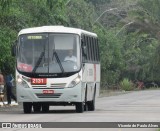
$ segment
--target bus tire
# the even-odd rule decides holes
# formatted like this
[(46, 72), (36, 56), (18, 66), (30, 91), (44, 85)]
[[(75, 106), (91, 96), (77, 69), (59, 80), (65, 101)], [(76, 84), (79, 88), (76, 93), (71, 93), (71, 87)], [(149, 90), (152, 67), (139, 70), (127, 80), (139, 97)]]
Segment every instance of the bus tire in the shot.
[(94, 91), (93, 100), (92, 101), (88, 101), (88, 111), (94, 111), (95, 109), (95, 97), (96, 91)]
[(83, 102), (77, 102), (76, 105), (76, 112), (79, 113), (83, 113), (84, 111), (84, 106)]
[(36, 112), (40, 112), (41, 110), (41, 103), (37, 102), (34, 102), (33, 105), (33, 111)]
[(26, 114), (31, 113), (32, 109), (32, 103), (30, 102), (23, 102), (23, 107), (24, 113), (28, 113)]
[(85, 100), (84, 107), (84, 111), (88, 111), (88, 107), (87, 96), (87, 89), (86, 87), (85, 96)]
[(45, 103), (42, 103), (42, 112), (44, 113), (49, 112), (49, 104)]

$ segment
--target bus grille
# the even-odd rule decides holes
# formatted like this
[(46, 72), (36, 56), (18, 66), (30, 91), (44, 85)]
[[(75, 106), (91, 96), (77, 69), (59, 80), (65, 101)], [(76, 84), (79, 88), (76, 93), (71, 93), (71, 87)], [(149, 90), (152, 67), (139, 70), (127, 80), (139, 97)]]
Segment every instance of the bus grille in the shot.
[(46, 88), (48, 86), (44, 85), (32, 85), (32, 88)]
[(64, 88), (66, 85), (66, 83), (55, 83), (50, 85), (52, 86), (50, 87), (59, 87)]
[(36, 93), (36, 96), (39, 98), (59, 98), (60, 97), (62, 93), (60, 93), (48, 94)]

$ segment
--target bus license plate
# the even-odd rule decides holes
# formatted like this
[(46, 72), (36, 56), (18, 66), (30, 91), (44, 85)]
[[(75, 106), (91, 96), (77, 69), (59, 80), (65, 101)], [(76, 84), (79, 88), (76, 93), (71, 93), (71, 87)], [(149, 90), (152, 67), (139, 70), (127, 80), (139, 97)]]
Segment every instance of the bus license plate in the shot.
[(31, 84), (34, 85), (45, 85), (47, 83), (47, 79), (45, 78), (32, 78), (31, 80)]
[(54, 94), (54, 90), (43, 90), (43, 94)]

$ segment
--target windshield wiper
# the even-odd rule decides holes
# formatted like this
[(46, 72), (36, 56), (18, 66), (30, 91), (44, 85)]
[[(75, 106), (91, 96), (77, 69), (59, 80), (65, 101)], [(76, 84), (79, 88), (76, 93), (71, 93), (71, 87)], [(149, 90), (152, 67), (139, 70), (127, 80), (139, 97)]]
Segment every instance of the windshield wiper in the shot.
[(53, 57), (55, 55), (56, 58), (62, 72), (63, 73), (64, 73), (64, 69), (60, 60), (58, 56), (56, 51), (53, 51)]
[(41, 52), (40, 56), (37, 61), (35, 66), (32, 72), (35, 73), (41, 62), (43, 57), (44, 57), (45, 52)]

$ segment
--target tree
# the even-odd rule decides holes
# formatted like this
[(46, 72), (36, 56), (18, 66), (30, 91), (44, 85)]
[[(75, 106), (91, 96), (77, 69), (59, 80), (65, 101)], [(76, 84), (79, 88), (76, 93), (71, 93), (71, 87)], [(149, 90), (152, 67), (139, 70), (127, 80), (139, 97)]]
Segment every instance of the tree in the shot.
[[(148, 71), (147, 71), (149, 75), (148, 74), (149, 79), (153, 81), (156, 80), (160, 76), (158, 72), (160, 71), (158, 66), (160, 65), (160, 51), (159, 53), (160, 47), (160, 26), (160, 18), (159, 14), (160, 10), (159, 5), (160, 7), (160, 1), (158, 0), (152, 0), (144, 1), (146, 0), (142, 0), (137, 3), (137, 9), (130, 12), (130, 20), (131, 18), (134, 22), (134, 24), (132, 24), (132, 28), (134, 28), (137, 33), (137, 35), (142, 34), (148, 34), (145, 38), (145, 42), (143, 42), (143, 47), (144, 45), (146, 50), (147, 49), (149, 50), (147, 51), (145, 55), (144, 53), (143, 56), (149, 55), (147, 54), (150, 52), (150, 62), (148, 66)], [(154, 46), (154, 48), (151, 53), (150, 50), (152, 48), (153, 48)], [(145, 72), (146, 74), (146, 71), (142, 71)], [(145, 45), (147, 44), (147, 47)]]
[(95, 10), (94, 12), (94, 7), (91, 5), (87, 3), (83, 0), (79, 1), (80, 0), (72, 0), (67, 6), (67, 16), (69, 20), (69, 26), (81, 28), (87, 30), (92, 31), (92, 25), (94, 14)]

